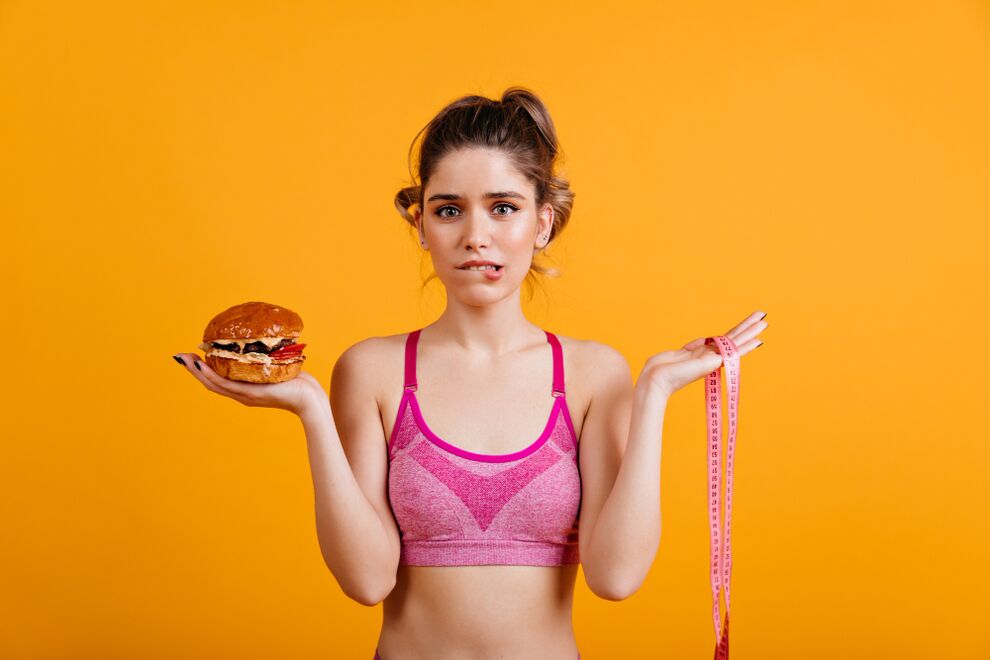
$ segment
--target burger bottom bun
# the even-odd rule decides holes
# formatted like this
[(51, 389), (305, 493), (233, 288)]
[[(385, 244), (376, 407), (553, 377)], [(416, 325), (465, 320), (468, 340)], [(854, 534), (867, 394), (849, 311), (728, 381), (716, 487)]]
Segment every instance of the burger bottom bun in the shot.
[(219, 375), (230, 380), (258, 383), (274, 383), (288, 381), (298, 376), (303, 365), (302, 361), (280, 364), (247, 363), (235, 359), (211, 355), (205, 355), (205, 362)]

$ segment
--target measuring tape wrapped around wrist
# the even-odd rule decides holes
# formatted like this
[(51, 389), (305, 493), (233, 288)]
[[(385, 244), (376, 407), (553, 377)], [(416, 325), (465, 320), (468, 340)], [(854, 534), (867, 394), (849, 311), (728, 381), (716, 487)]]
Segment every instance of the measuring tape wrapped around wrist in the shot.
[[(738, 348), (732, 340), (725, 336), (706, 337), (705, 344), (713, 344), (721, 354), (726, 371), (726, 398), (728, 429), (727, 442), (723, 442), (722, 431), (722, 409), (721, 366), (706, 376), (705, 401), (707, 420), (709, 474), (710, 574), (713, 599), (713, 618), (716, 637), (715, 660), (728, 660), (731, 563), (731, 529), (733, 462), (738, 416), (739, 382), (740, 373)], [(721, 470), (725, 463), (725, 523), (724, 544), (720, 543), (721, 531), (720, 497), (721, 493)], [(726, 614), (723, 627), (719, 614), (719, 587), (724, 588)]]

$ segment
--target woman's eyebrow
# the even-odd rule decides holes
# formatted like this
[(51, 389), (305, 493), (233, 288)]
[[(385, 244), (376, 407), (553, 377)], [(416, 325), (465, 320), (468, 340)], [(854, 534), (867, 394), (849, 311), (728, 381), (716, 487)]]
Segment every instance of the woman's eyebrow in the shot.
[[(485, 198), (516, 198), (524, 200), (525, 198), (522, 194), (512, 191), (497, 191), (483, 194)], [(437, 200), (458, 201), (462, 199), (462, 197), (456, 194), (442, 193), (436, 193), (438, 194), (431, 195), (427, 201), (430, 202)]]

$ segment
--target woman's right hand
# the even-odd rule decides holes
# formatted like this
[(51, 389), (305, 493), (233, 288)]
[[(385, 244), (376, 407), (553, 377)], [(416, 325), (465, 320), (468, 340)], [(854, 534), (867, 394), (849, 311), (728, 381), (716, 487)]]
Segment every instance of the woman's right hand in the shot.
[(230, 380), (219, 375), (195, 353), (179, 353), (175, 356), (182, 359), (188, 371), (210, 391), (235, 400), (244, 405), (251, 407), (266, 407), (283, 409), (299, 415), (309, 406), (328, 398), (327, 395), (316, 378), (304, 371), (300, 371), (299, 375), (292, 379), (278, 383), (254, 383)]

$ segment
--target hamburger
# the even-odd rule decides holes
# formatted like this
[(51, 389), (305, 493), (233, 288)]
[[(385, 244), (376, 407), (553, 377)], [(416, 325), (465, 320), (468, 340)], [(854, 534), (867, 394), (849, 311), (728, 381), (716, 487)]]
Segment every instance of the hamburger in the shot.
[(287, 308), (263, 302), (244, 302), (217, 314), (207, 325), (199, 348), (205, 352), (204, 361), (220, 376), (232, 380), (260, 383), (275, 383), (290, 380), (298, 375), (306, 358), (301, 351), (307, 344), (297, 342), (304, 326), (301, 317)]

